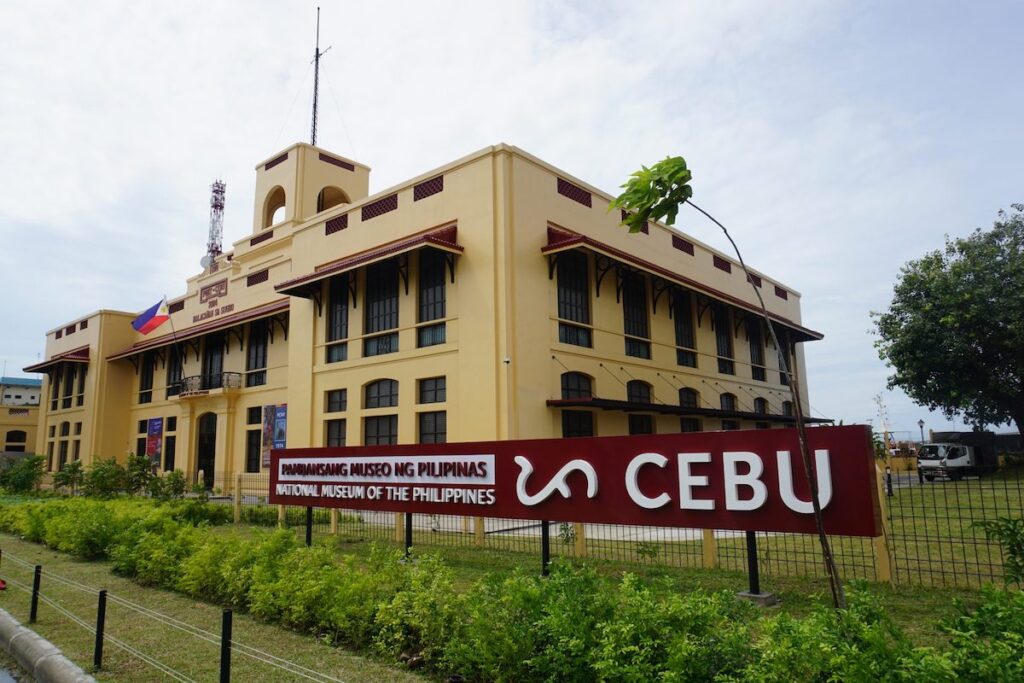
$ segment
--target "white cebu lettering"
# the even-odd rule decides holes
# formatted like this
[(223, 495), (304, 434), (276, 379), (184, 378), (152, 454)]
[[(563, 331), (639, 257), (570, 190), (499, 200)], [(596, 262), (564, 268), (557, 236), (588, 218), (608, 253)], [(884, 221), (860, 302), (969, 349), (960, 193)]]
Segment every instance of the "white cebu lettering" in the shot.
[[(763, 459), (755, 453), (742, 451), (727, 451), (722, 454), (723, 482), (726, 510), (749, 511), (760, 509), (768, 500), (769, 490), (762, 478), (764, 467)], [(692, 474), (691, 465), (706, 464), (713, 462), (711, 452), (677, 453), (679, 508), (686, 510), (715, 510), (715, 500), (695, 497), (694, 490), (710, 486), (709, 476)], [(642, 468), (649, 465), (664, 469), (670, 460), (659, 453), (641, 453), (633, 458), (627, 466), (624, 477), (626, 490), (631, 500), (640, 507), (647, 509), (661, 508), (671, 502), (670, 494), (663, 492), (653, 497), (640, 489), (638, 478)], [(779, 495), (786, 507), (799, 514), (813, 514), (812, 502), (800, 500), (795, 494), (790, 451), (776, 451)], [(567, 499), (570, 493), (564, 479), (572, 468), (585, 471), (584, 466), (594, 471), (585, 461), (575, 460), (563, 467), (552, 481), (538, 494), (525, 500), (525, 480), (533, 470), (523, 457), (523, 470), (517, 483), (521, 501), (533, 506), (558, 489)], [(828, 449), (819, 449), (814, 452), (819, 506), (823, 509), (832, 501), (833, 491)], [(593, 481), (594, 494), (597, 487), (595, 473)]]
[(597, 495), (598, 487), (598, 476), (593, 466), (587, 461), (580, 459), (575, 459), (565, 464), (545, 486), (537, 494), (530, 496), (526, 491), (526, 483), (534, 468), (527, 458), (516, 455), (514, 460), (521, 470), (517, 478), (516, 486), (517, 496), (520, 502), (528, 506), (538, 505), (557, 491), (566, 499), (571, 498), (571, 491), (567, 482), (568, 475), (574, 471), (582, 472), (587, 480), (587, 498), (593, 498)]

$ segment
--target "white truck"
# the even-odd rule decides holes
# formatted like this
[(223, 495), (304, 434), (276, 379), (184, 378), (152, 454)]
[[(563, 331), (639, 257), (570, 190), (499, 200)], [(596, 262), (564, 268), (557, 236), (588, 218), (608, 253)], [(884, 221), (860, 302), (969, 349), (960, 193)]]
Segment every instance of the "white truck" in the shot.
[(994, 445), (994, 435), (990, 432), (937, 432), (932, 434), (932, 441), (921, 445), (918, 454), (918, 467), (925, 480), (932, 481), (937, 477), (946, 477), (956, 482), (966, 476), (978, 476), (995, 471), (998, 467), (998, 459)]

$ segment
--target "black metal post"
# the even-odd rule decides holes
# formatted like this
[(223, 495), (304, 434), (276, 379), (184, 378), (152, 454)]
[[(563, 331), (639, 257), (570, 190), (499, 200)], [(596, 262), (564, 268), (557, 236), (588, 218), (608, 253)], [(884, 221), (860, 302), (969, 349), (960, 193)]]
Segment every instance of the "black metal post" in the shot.
[(405, 555), (407, 559), (410, 556), (413, 543), (413, 532), (412, 528), (413, 520), (413, 513), (407, 512), (405, 515)]
[(312, 545), (313, 513), (313, 507), (306, 507), (306, 528), (305, 543), (307, 547)]
[(542, 564), (542, 576), (548, 576), (549, 572), (550, 556), (550, 543), (549, 522), (545, 520), (542, 521), (541, 540)]
[(104, 639), (105, 619), (107, 590), (100, 590), (98, 597), (98, 602), (93, 664), (95, 669), (99, 670), (102, 665)]
[(31, 596), (30, 617), (30, 623), (35, 623), (37, 619), (38, 601), (40, 589), (41, 575), (41, 565), (36, 565), (34, 570), (33, 587)]
[(924, 484), (924, 477), (923, 472), (920, 467), (920, 461), (918, 461), (917, 469), (917, 473), (919, 482), (919, 484)]
[(752, 531), (746, 531), (746, 542), (748, 565), (749, 589), (750, 594), (755, 595), (760, 595), (759, 574), (757, 552), (756, 534)]
[(894, 497), (893, 488), (892, 473), (891, 469), (888, 465), (886, 468), (886, 477), (887, 497)]
[(222, 616), (221, 649), (220, 670), (220, 683), (229, 683), (230, 679), (231, 657), (232, 619), (233, 614), (231, 609), (224, 609)]

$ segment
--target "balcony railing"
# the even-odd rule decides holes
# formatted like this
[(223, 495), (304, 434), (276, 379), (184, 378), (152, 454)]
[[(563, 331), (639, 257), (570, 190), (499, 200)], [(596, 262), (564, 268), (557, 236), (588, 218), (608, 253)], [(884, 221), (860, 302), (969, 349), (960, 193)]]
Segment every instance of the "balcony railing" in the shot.
[[(220, 389), (226, 390), (239, 389), (242, 384), (242, 374), (237, 372), (222, 372), (224, 373), (192, 376), (183, 378), (176, 386), (178, 390), (176, 394), (180, 397), (207, 393), (211, 390)], [(174, 395), (168, 391), (169, 396)]]

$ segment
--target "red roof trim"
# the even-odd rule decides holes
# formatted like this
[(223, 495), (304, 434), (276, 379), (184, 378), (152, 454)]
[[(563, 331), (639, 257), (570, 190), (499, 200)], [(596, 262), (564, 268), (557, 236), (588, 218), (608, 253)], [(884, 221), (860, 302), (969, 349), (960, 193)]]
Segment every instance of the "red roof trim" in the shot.
[[(751, 312), (761, 313), (757, 307), (739, 298), (702, 284), (686, 276), (679, 274), (586, 236), (560, 229), (549, 227), (548, 232), (549, 243), (541, 249), (543, 255), (580, 246), (602, 251), (615, 258), (638, 266), (643, 269), (684, 285), (695, 290), (703, 292)], [(823, 334), (802, 326), (780, 315), (769, 312), (771, 318), (816, 340), (823, 339)]]
[(335, 274), (350, 270), (361, 265), (425, 245), (431, 245), (460, 253), (464, 251), (463, 247), (457, 244), (457, 225), (451, 225), (446, 227), (429, 231), (346, 257), (336, 261), (317, 266), (314, 272), (281, 283), (275, 286), (275, 290), (286, 293), (303, 285), (318, 281)]
[(86, 345), (57, 355), (43, 362), (23, 368), (24, 372), (41, 372), (50, 367), (60, 362), (66, 361), (77, 362), (88, 362), (90, 357), (90, 347)]
[(129, 348), (107, 357), (108, 361), (124, 358), (146, 350), (169, 344), (178, 341), (186, 340), (210, 332), (226, 328), (241, 323), (283, 311), (288, 310), (290, 302), (287, 298), (278, 301), (242, 311), (229, 316), (191, 327), (181, 331), (150, 340), (135, 343)]

